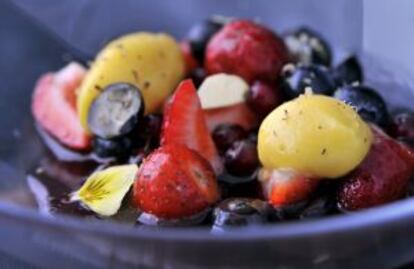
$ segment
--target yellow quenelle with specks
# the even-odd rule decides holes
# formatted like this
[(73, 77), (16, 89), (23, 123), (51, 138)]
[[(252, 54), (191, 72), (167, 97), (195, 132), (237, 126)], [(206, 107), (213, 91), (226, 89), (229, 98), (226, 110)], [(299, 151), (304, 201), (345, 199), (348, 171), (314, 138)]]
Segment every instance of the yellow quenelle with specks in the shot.
[(370, 127), (364, 122), (352, 107), (336, 99), (320, 95), (306, 94), (283, 104), (270, 113), (261, 124), (258, 137), (258, 152), (260, 160), (263, 166), (271, 169), (290, 168), (314, 178), (337, 178), (346, 174), (358, 166), (366, 156), (370, 148), (373, 138)]
[(145, 104), (146, 113), (152, 113), (158, 111), (165, 100), (175, 88), (184, 76), (184, 60), (178, 44), (172, 37), (167, 34), (140, 32), (127, 35), (113, 41), (106, 46), (97, 56), (83, 82), (78, 92), (77, 107), (81, 123), (85, 130), (89, 130), (87, 120), (90, 107), (94, 100), (106, 86), (113, 83), (122, 82), (130, 83), (136, 86), (141, 90)]

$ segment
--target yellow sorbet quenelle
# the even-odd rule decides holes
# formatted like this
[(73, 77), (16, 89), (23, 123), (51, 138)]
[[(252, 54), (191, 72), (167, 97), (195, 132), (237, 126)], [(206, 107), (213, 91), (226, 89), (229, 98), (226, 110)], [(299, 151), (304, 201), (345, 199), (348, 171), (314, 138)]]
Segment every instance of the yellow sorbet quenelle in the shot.
[(336, 99), (327, 96), (307, 94), (301, 96), (278, 107), (265, 118), (260, 127), (258, 139), (258, 152), (260, 160), (263, 166), (270, 169), (290, 168), (314, 178), (335, 178), (343, 176), (358, 166), (368, 153), (373, 137), (370, 127), (364, 122), (352, 107)]
[(167, 34), (140, 32), (127, 35), (119, 38), (109, 43), (97, 56), (83, 82), (79, 90), (77, 103), (77, 107), (81, 123), (85, 130), (89, 130), (87, 122), (88, 114), (92, 103), (104, 88), (110, 84), (121, 82), (130, 83), (140, 89), (144, 99), (145, 105), (146, 113), (153, 113), (160, 109), (165, 100), (184, 76), (184, 60), (178, 44), (172, 37)]

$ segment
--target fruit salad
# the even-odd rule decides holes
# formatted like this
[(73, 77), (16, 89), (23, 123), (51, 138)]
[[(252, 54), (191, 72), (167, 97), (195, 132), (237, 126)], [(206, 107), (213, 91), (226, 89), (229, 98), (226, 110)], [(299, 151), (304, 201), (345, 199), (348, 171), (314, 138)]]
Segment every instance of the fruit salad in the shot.
[(407, 110), (393, 113), (379, 93), (364, 82), (363, 69), (357, 57), (351, 54), (336, 65), (332, 61), (334, 52), (321, 34), (305, 27), (279, 34), (264, 25), (249, 20), (213, 18), (195, 24), (181, 42), (166, 33), (139, 32), (125, 35), (107, 44), (88, 67), (73, 62), (57, 71), (52, 71), (41, 76), (35, 86), (32, 101), (32, 111), (37, 129), (49, 151), (30, 174), (28, 182), (44, 214), (69, 213), (95, 219), (124, 221), (140, 227), (158, 225), (165, 226), (202, 225), (220, 231), (233, 227), (321, 217), (351, 212), (385, 204), (411, 195), (414, 172), (414, 112)]

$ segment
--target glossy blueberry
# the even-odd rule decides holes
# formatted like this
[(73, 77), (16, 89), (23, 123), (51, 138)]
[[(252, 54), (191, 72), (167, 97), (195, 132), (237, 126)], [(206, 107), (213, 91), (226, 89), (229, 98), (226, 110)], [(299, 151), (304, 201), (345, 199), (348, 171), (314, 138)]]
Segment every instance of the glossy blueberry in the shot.
[(301, 213), (300, 212), (299, 218), (303, 219), (312, 218), (316, 218), (328, 215), (335, 213), (336, 209), (336, 205), (335, 200), (328, 196), (322, 196), (315, 199), (309, 203)]
[(282, 76), (282, 87), (287, 97), (291, 98), (295, 98), (304, 93), (307, 88), (311, 89), (314, 93), (319, 94), (330, 95), (334, 92), (335, 88), (335, 84), (333, 79), (330, 73), (326, 67), (319, 65), (301, 65), (295, 66), (291, 65), (287, 65), (284, 69)]
[(357, 83), (361, 84), (363, 81), (363, 71), (361, 66), (358, 60), (355, 56), (351, 56), (344, 61), (335, 68), (333, 69), (332, 74), (333, 77), (338, 87), (339, 86), (349, 85), (352, 84)]
[(271, 212), (271, 207), (264, 201), (258, 199), (238, 198), (230, 198), (220, 202), (218, 206), (214, 209), (213, 216), (213, 228), (217, 229), (234, 226), (242, 226), (252, 224), (257, 224), (266, 223), (269, 219)]
[(244, 129), (244, 128), (239, 125), (229, 124), (225, 124), (217, 126), (214, 131), (212, 137), (217, 147), (220, 152), (224, 152), (235, 142), (242, 139), (246, 138), (247, 134), (247, 133)]
[(180, 219), (165, 219), (159, 218), (151, 213), (141, 212), (137, 219), (138, 224), (142, 224), (148, 226), (174, 227), (178, 227), (193, 226), (202, 224), (211, 214), (211, 207), (199, 213), (195, 214), (191, 216)]
[(340, 88), (335, 92), (334, 97), (354, 107), (360, 116), (366, 121), (371, 122), (379, 126), (384, 127), (388, 125), (389, 120), (389, 116), (388, 112), (387, 107), (383, 99), (377, 92), (370, 88), (365, 86), (356, 85), (356, 86), (349, 85)]
[(246, 176), (250, 175), (257, 169), (259, 165), (259, 161), (256, 146), (254, 142), (248, 139), (237, 141), (225, 152), (224, 159), (225, 167), (230, 174), (237, 176)]
[(126, 83), (116, 83), (107, 86), (99, 96), (93, 102), (89, 111), (88, 118), (88, 125), (92, 133), (97, 136), (102, 138), (109, 139), (121, 136), (127, 134), (133, 130), (141, 120), (145, 109), (144, 100), (139, 90), (134, 85)]
[(198, 89), (206, 77), (207, 75), (204, 69), (202, 68), (196, 68), (190, 73), (189, 78), (192, 79), (193, 82), (197, 89)]
[(293, 204), (287, 205), (281, 206), (283, 207), (274, 208), (275, 214), (280, 221), (284, 221), (291, 220), (299, 218), (299, 217), (302, 212), (306, 207), (308, 203), (307, 201), (302, 201), (304, 202), (300, 202)]
[(186, 39), (189, 41), (192, 53), (199, 63), (202, 64), (204, 60), (205, 50), (208, 42), (212, 36), (222, 28), (223, 23), (213, 19), (210, 19), (199, 22), (192, 27), (189, 32)]
[(93, 150), (96, 155), (102, 158), (107, 158), (112, 157), (118, 159), (125, 159), (129, 157), (135, 147), (134, 141), (127, 136), (116, 138), (110, 139), (106, 139), (98, 137), (95, 137), (93, 141)]
[(316, 32), (304, 27), (289, 33), (284, 36), (284, 41), (291, 55), (294, 59), (297, 62), (305, 64), (318, 64), (330, 67), (331, 61), (331, 50), (327, 42)]

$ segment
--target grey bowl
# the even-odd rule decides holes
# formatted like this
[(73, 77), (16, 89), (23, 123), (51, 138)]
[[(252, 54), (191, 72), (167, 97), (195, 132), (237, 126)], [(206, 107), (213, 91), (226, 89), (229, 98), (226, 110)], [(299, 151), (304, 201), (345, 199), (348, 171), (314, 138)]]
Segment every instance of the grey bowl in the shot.
[[(51, 70), (57, 69), (71, 57), (84, 59), (86, 55), (92, 55), (107, 37), (136, 29), (164, 29), (180, 36), (196, 19), (216, 13), (249, 17), (258, 17), (272, 25), (279, 24), (286, 28), (296, 22), (310, 24), (323, 32), (325, 27), (329, 39), (334, 45), (342, 42), (347, 50), (359, 52), (357, 35), (360, 28), (343, 29), (347, 42), (323, 21), (331, 19), (336, 15), (322, 16), (321, 21), (315, 20), (316, 15), (304, 19), (293, 15), (285, 21), (272, 17), (279, 12), (267, 7), (274, 7), (265, 1), (231, 1), (224, 3), (220, 1), (203, 2), (177, 1), (172, 4), (157, 0), (153, 4), (135, 3), (135, 10), (140, 11), (135, 26), (121, 20), (121, 12), (132, 16), (133, 12), (123, 7), (113, 6), (114, 28), (102, 29), (96, 25), (92, 36), (81, 37), (82, 33), (77, 31), (62, 33), (63, 43), (54, 35), (33, 26), (33, 22), (5, 1), (0, 4), (0, 24), (7, 27), (0, 28), (1, 43), (0, 48), (0, 122), (2, 127), (0, 131), (0, 251), (30, 263), (47, 268), (195, 268), (381, 268), (392, 268), (414, 260), (414, 200), (408, 199), (380, 207), (352, 214), (330, 217), (320, 220), (306, 221), (240, 229), (224, 233), (211, 233), (207, 228), (183, 228), (139, 229), (116, 223), (97, 221), (87, 221), (69, 216), (45, 216), (33, 208), (34, 200), (27, 187), (25, 172), (34, 165), (45, 150), (35, 132), (30, 112), (30, 99), (32, 87), (39, 74)], [(412, 92), (395, 83), (373, 80), (381, 90), (388, 87), (387, 83), (402, 90), (382, 93), (395, 105), (413, 99)], [(51, 23), (51, 18), (41, 16), (42, 4), (33, 14), (45, 22), (55, 31), (62, 29), (62, 22)], [(360, 8), (354, 0), (349, 6), (342, 0), (328, 8), (345, 7), (348, 12)], [(79, 40), (81, 50), (68, 56), (67, 43), (75, 44)], [(283, 4), (283, 10), (294, 12), (303, 1), (293, 1), (289, 5)], [(63, 0), (69, 13), (76, 7)], [(20, 5), (28, 9), (31, 2), (21, 1)], [(366, 66), (374, 65), (368, 56)], [(109, 1), (101, 3), (108, 10)], [(101, 19), (104, 25), (108, 25), (108, 19)], [(189, 5), (194, 12), (186, 11)], [(332, 1), (323, 1), (326, 6)]]

